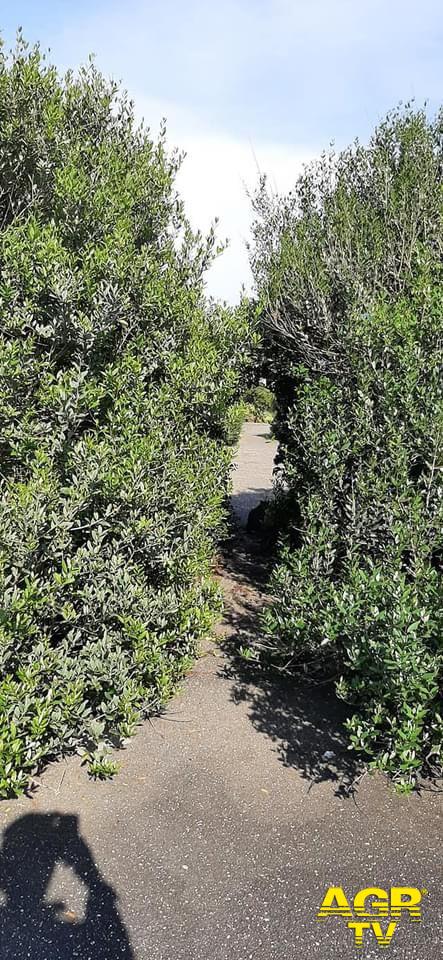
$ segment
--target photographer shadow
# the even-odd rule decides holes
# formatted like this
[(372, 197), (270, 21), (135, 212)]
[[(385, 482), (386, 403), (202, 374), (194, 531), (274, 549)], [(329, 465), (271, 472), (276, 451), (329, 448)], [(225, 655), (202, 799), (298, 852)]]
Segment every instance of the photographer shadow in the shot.
[[(96, 865), (89, 848), (79, 833), (77, 816), (54, 813), (28, 813), (12, 823), (4, 830), (0, 855), (0, 957), (4, 960), (22, 960), (29, 956), (36, 960), (90, 960), (135, 960), (128, 936), (118, 911), (116, 894), (111, 886), (106, 883)], [(82, 918), (62, 902), (52, 903), (47, 900), (48, 890), (55, 868), (59, 865), (69, 867), (85, 887), (86, 903)]]

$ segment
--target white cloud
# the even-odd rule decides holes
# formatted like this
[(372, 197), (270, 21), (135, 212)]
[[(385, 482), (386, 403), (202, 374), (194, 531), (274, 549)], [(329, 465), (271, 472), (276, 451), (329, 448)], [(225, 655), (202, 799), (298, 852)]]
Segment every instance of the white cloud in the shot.
[(210, 294), (233, 303), (238, 302), (242, 284), (250, 291), (252, 282), (246, 247), (250, 234), (252, 215), (251, 203), (248, 195), (254, 191), (260, 174), (266, 173), (273, 189), (278, 192), (290, 190), (304, 164), (313, 158), (314, 151), (286, 145), (235, 139), (228, 136), (200, 128), (197, 117), (188, 112), (183, 111), (172, 104), (135, 97), (137, 115), (142, 116), (155, 134), (162, 116), (167, 118), (168, 143), (186, 152), (186, 157), (178, 176), (177, 185), (193, 227), (206, 232), (218, 216), (217, 235), (221, 240), (229, 239), (229, 247), (213, 264), (207, 278), (207, 289)]
[(246, 244), (249, 237), (252, 214), (251, 204), (248, 194), (254, 190), (260, 173), (266, 173), (273, 187), (280, 191), (288, 189), (293, 185), (303, 165), (310, 157), (296, 148), (270, 144), (255, 144), (238, 141), (219, 136), (200, 135), (182, 138), (182, 143), (188, 154), (178, 178), (178, 186), (185, 201), (190, 221), (203, 230), (207, 229), (215, 216), (219, 216), (218, 233), (221, 239), (229, 238), (229, 247), (213, 265), (208, 276), (208, 289), (211, 294), (236, 303), (243, 283), (248, 290), (252, 286)]

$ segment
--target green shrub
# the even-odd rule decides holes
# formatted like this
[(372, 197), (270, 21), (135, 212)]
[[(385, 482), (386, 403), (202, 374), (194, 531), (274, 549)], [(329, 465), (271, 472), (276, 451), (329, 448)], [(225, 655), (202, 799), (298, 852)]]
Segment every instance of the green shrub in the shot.
[(326, 156), (306, 170), (287, 199), (268, 196), (264, 182), (256, 199), (257, 216), (253, 265), (262, 305), (271, 381), (277, 395), (277, 433), (280, 439), (280, 496), (289, 498), (287, 533), (271, 586), (275, 601), (265, 615), (268, 653), (277, 665), (295, 668), (300, 661), (337, 678), (337, 694), (353, 704), (354, 712), (348, 723), (351, 743), (371, 757), (372, 765), (390, 772), (402, 789), (410, 789), (420, 772), (441, 769), (442, 725), (439, 691), (442, 673), (443, 461), (443, 296), (442, 143), (440, 118), (430, 123), (424, 113), (408, 109), (389, 115), (365, 148), (358, 144), (338, 156)]
[(260, 384), (246, 390), (244, 399), (245, 407), (245, 419), (250, 421), (271, 423), (273, 419), (275, 411), (275, 399), (271, 390), (264, 385)]
[(208, 631), (220, 603), (209, 574), (213, 543), (222, 526), (230, 460), (230, 426), (242, 389), (249, 353), (248, 306), (232, 311), (205, 302), (203, 274), (216, 252), (213, 233), (206, 239), (191, 233), (173, 183), (181, 157), (165, 152), (164, 130), (156, 143), (134, 121), (132, 106), (114, 84), (106, 82), (92, 65), (62, 80), (36, 48), (29, 50), (20, 38), (14, 54), (0, 57), (0, 457), (0, 795), (23, 790), (31, 774), (49, 758), (68, 751), (85, 749), (95, 772), (111, 771), (102, 749), (110, 738), (129, 736), (140, 717), (163, 703), (192, 657), (199, 639)]

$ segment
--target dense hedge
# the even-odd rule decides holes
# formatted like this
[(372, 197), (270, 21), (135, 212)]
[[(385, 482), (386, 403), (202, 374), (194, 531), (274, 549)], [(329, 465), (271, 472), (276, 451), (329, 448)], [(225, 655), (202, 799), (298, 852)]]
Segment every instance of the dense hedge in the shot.
[(281, 495), (288, 499), (288, 522), (284, 546), (271, 583), (274, 601), (265, 618), (267, 652), (280, 668), (294, 669), (303, 660), (310, 670), (336, 677), (338, 694), (354, 706), (348, 725), (351, 743), (371, 757), (372, 765), (391, 772), (401, 788), (408, 790), (422, 771), (441, 770), (442, 734), (441, 701), (443, 606), (443, 275), (442, 121), (428, 122), (425, 113), (407, 108), (389, 115), (365, 147), (357, 143), (339, 155), (332, 153), (306, 169), (289, 197), (272, 197), (263, 183), (256, 199), (254, 268), (268, 345), (271, 384), (278, 398), (277, 432), (281, 440), (279, 476)]
[(247, 307), (232, 312), (204, 301), (204, 273), (215, 252), (213, 236), (192, 235), (173, 184), (180, 158), (166, 153), (163, 133), (157, 143), (135, 124), (131, 103), (92, 66), (62, 79), (39, 53), (20, 41), (14, 53), (0, 58), (0, 792), (19, 792), (47, 758), (84, 747), (96, 773), (111, 769), (100, 758), (101, 743), (130, 734), (141, 715), (163, 703), (209, 627), (218, 602), (209, 574), (212, 545), (223, 518), (231, 436), (236, 427), (236, 408), (249, 352)]
[(271, 390), (262, 384), (259, 384), (248, 388), (245, 393), (243, 403), (245, 420), (255, 422), (267, 422), (271, 423), (274, 417), (275, 407), (275, 401)]

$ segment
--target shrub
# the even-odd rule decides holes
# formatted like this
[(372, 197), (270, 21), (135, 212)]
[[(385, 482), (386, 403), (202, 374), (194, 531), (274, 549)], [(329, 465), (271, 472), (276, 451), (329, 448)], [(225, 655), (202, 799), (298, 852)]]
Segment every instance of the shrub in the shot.
[(263, 384), (259, 384), (246, 391), (245, 396), (245, 419), (251, 421), (271, 423), (273, 419), (275, 410), (275, 405), (274, 396), (271, 390)]
[(247, 305), (234, 312), (204, 301), (204, 273), (216, 251), (213, 232), (205, 239), (191, 232), (173, 184), (181, 157), (166, 152), (164, 130), (156, 143), (135, 123), (132, 106), (114, 83), (107, 83), (92, 65), (62, 79), (38, 51), (19, 39), (15, 53), (0, 58), (0, 308), (1, 312), (0, 351), (0, 795), (23, 790), (31, 774), (50, 758), (73, 749), (85, 749), (94, 771), (110, 769), (100, 750), (111, 738), (128, 736), (141, 716), (163, 704), (194, 653), (198, 641), (210, 627), (219, 602), (209, 574), (213, 542), (222, 526), (230, 460), (229, 433), (250, 353)]
[(441, 769), (442, 723), (439, 700), (442, 666), (443, 467), (442, 282), (443, 223), (441, 119), (429, 123), (424, 112), (409, 107), (389, 115), (365, 148), (358, 143), (338, 156), (332, 153), (306, 169), (288, 198), (271, 197), (263, 182), (257, 197), (253, 266), (261, 300), (271, 374), (278, 407), (276, 431), (280, 439), (279, 494), (289, 500), (286, 539), (271, 583), (275, 601), (265, 615), (267, 653), (277, 665), (295, 669), (300, 662), (337, 678), (337, 693), (354, 706), (348, 725), (351, 744), (369, 755), (373, 766), (389, 771), (402, 789), (408, 790), (423, 770)]

